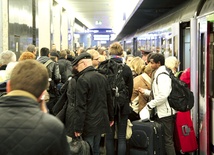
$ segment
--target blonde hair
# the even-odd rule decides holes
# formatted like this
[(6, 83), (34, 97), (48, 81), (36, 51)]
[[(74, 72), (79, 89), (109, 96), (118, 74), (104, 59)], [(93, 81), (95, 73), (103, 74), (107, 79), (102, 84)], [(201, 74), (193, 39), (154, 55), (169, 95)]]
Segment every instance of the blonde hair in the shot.
[(123, 49), (120, 43), (119, 42), (115, 42), (111, 44), (109, 48), (109, 54), (111, 55), (115, 55), (122, 56), (123, 54)]
[(171, 69), (174, 74), (176, 72), (178, 67), (180, 64), (179, 60), (174, 56), (169, 56), (171, 57), (167, 57), (165, 60), (165, 66)]
[(95, 58), (95, 57), (100, 55), (98, 51), (93, 49), (88, 50), (86, 51), (91, 55), (92, 59)]
[(138, 57), (135, 57), (130, 61), (129, 66), (131, 69), (132, 70), (139, 75), (144, 71), (145, 66), (145, 62), (142, 58)]
[(151, 77), (152, 74), (154, 70), (151, 68), (151, 65), (147, 65), (143, 68), (143, 72), (147, 74), (147, 75)]

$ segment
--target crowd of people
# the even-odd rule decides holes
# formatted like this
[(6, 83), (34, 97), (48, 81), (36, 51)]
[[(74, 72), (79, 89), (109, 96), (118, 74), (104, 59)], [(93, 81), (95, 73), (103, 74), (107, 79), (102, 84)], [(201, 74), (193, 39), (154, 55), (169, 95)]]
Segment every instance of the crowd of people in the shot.
[[(0, 53), (0, 90), (1, 92), (0, 105), (1, 116), (0, 121), (0, 137), (1, 141), (0, 148), (0, 154), (18, 154), (22, 155), (27, 154), (35, 155), (42, 154), (58, 154), (63, 155), (71, 154), (68, 142), (67, 137), (74, 139), (80, 136), (89, 143), (93, 155), (100, 155), (100, 143), (103, 133), (105, 138), (105, 151), (107, 155), (111, 155), (116, 154), (121, 155), (125, 155), (128, 150), (126, 136), (127, 124), (128, 120), (134, 121), (140, 119), (139, 113), (143, 108), (147, 108), (148, 112), (155, 108), (156, 112), (155, 122), (156, 121), (164, 125), (165, 148), (167, 155), (176, 155), (173, 140), (174, 121), (176, 112), (169, 106), (167, 99), (171, 91), (171, 80), (168, 75), (163, 74), (159, 75), (162, 71), (167, 73), (166, 66), (176, 73), (180, 62), (173, 56), (171, 56), (165, 59), (164, 55), (143, 50), (142, 57), (132, 55), (131, 53), (125, 55), (123, 49), (119, 42), (114, 42), (107, 48), (102, 47), (85, 49), (81, 46), (75, 53), (68, 50), (57, 51), (53, 46), (51, 50), (45, 46), (39, 50), (33, 45), (29, 45), (18, 59), (14, 52), (8, 50)], [(98, 71), (99, 63), (109, 59), (124, 65), (122, 74), (128, 93), (128, 102), (123, 105), (120, 110), (115, 113), (113, 96), (107, 78)], [(66, 93), (67, 97), (67, 106), (65, 114), (65, 120), (63, 123), (54, 116), (53, 107), (62, 94), (61, 89), (68, 80), (69, 81)], [(115, 144), (115, 132), (117, 132), (117, 139)]]

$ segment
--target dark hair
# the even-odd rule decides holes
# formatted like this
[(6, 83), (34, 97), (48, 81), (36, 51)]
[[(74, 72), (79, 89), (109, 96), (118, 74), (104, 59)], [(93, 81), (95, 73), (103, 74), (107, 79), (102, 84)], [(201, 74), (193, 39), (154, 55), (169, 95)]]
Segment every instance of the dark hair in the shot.
[(163, 54), (155, 53), (151, 55), (150, 60), (153, 59), (153, 62), (158, 63), (159, 61), (161, 66), (164, 65), (165, 65), (165, 58)]
[(151, 56), (155, 53), (149, 53), (147, 57), (147, 63), (149, 63), (151, 58)]
[(50, 52), (50, 50), (48, 48), (44, 47), (42, 49), (41, 47), (40, 54), (42, 56), (48, 56)]

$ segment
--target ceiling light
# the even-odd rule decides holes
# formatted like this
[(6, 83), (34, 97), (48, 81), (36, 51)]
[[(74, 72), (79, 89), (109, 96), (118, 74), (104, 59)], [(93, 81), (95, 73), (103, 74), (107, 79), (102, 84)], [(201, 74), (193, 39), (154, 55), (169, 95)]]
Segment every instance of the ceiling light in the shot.
[(96, 21), (95, 24), (98, 25), (102, 25), (102, 21)]

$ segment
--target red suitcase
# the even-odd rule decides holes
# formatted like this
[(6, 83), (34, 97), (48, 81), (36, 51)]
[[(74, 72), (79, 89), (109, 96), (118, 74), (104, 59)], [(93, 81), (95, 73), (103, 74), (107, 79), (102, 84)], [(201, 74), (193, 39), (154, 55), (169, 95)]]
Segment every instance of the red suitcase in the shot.
[(196, 137), (195, 132), (193, 126), (192, 119), (191, 121), (190, 111), (186, 111), (188, 112), (177, 112), (175, 124), (175, 131), (174, 136), (175, 148), (176, 150), (182, 152), (180, 153), (192, 152), (196, 151), (198, 148), (197, 140)]

